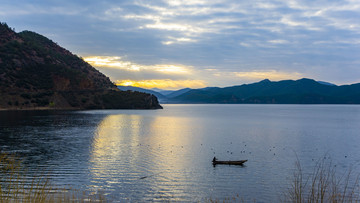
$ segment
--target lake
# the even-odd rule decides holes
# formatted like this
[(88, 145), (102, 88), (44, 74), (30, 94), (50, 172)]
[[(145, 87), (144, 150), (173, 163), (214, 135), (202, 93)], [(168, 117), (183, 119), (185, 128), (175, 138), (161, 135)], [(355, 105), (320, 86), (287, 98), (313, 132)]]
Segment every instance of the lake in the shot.
[[(203, 201), (208, 199), (219, 200), (239, 196), (246, 201), (269, 202), (277, 202), (290, 183), (297, 157), (300, 161), (305, 172), (311, 172), (318, 159), (330, 158), (340, 172), (360, 166), (360, 106), (356, 105), (189, 105), (166, 104), (162, 110), (102, 110), (80, 111), (46, 111), (0, 112), (0, 147), (3, 152), (15, 153), (24, 159), (23, 164), (27, 167), (29, 176), (41, 173), (48, 174), (53, 184), (60, 188), (68, 187), (95, 192), (101, 191), (111, 199), (121, 202), (134, 201)], [(214, 168), (211, 162), (214, 156), (221, 160), (249, 159), (243, 166), (218, 165)]]

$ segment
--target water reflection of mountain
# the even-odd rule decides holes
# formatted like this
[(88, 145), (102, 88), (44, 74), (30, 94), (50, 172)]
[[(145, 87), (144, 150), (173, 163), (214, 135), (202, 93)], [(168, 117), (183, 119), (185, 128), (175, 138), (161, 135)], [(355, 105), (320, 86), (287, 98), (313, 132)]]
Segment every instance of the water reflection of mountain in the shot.
[[(10, 153), (14, 153), (24, 159), (24, 164), (37, 165), (41, 167), (43, 165), (68, 165), (76, 162), (73, 156), (84, 156), (88, 155), (89, 146), (91, 142), (94, 128), (98, 121), (102, 119), (102, 115), (95, 116), (91, 119), (88, 119), (89, 116), (84, 114), (77, 114), (73, 112), (59, 111), (4, 111), (0, 113), (0, 141), (1, 151)], [(86, 161), (89, 158), (84, 157)]]

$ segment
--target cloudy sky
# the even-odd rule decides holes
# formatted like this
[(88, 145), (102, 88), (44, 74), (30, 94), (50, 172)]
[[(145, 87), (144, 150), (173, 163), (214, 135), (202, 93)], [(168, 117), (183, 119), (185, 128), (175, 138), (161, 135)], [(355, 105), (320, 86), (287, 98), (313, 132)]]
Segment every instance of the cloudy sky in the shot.
[(0, 21), (5, 22), (19, 32), (23, 30), (31, 30), (46, 36), (72, 52), (80, 56), (119, 84), (132, 85), (150, 88), (177, 89), (185, 87), (228, 86), (254, 82), (267, 78), (274, 81), (286, 79), (312, 78), (318, 80), (341, 84), (360, 83), (360, 0), (253, 0), (249, 1), (237, 0), (83, 0), (76, 1), (64, 0), (1, 0), (0, 13)]

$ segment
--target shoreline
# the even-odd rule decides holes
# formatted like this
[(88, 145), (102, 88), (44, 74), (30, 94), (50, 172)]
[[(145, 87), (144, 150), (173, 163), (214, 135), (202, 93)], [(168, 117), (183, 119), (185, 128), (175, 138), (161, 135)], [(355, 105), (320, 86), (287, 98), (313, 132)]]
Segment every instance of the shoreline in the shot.
[(31, 108), (0, 108), (0, 111), (40, 111), (53, 110), (57, 111), (58, 110), (80, 110), (82, 109), (70, 108), (58, 108), (42, 107), (35, 107)]
[(160, 110), (164, 108), (118, 108), (110, 109), (112, 108), (105, 109), (107, 108), (101, 109), (95, 109), (77, 108), (59, 108), (41, 107), (36, 107), (34, 108), (10, 108), (8, 109), (4, 108), (0, 108), (0, 112), (11, 111), (49, 111), (72, 111), (89, 110)]

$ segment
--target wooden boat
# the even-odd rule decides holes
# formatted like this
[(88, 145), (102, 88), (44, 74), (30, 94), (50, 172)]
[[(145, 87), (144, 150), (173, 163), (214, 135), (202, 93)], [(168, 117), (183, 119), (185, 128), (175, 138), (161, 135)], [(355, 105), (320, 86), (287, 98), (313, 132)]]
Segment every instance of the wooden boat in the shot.
[(221, 164), (228, 165), (243, 165), (246, 161), (247, 163), (247, 160), (243, 160), (229, 161), (218, 161), (214, 156), (213, 162), (212, 160), (213, 165)]

